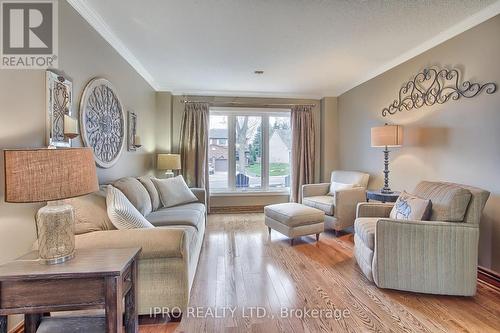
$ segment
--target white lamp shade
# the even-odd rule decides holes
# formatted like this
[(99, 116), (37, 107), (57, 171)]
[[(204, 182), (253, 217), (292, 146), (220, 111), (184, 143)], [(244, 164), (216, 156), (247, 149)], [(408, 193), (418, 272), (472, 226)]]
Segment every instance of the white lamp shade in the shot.
[(386, 126), (375, 127), (371, 128), (371, 147), (398, 147), (402, 146), (403, 142), (403, 130), (402, 126), (398, 125), (384, 125)]
[(157, 169), (160, 170), (176, 170), (181, 169), (181, 159), (179, 154), (158, 154), (157, 157)]

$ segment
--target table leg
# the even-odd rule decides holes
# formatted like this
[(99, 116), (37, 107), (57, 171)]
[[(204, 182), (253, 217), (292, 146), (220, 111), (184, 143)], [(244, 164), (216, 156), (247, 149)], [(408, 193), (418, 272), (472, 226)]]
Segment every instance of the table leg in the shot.
[(7, 333), (7, 316), (0, 315), (0, 333)]
[(24, 325), (25, 329), (25, 333), (36, 333), (38, 327), (40, 323), (42, 317), (41, 314), (25, 314), (25, 321)]
[(131, 287), (129, 291), (125, 297), (125, 333), (138, 333), (138, 320), (137, 297), (137, 285), (136, 287), (137, 279), (137, 261), (132, 262), (131, 273)]
[(115, 333), (122, 332), (123, 321), (122, 308), (122, 288), (121, 277), (105, 277), (105, 302), (106, 324), (106, 333)]

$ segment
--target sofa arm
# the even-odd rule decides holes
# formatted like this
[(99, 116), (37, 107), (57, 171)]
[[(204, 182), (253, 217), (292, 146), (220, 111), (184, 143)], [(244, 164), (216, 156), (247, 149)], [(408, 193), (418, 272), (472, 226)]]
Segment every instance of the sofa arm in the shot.
[(141, 259), (161, 258), (183, 258), (187, 253), (187, 237), (186, 232), (183, 228), (161, 227), (155, 227), (157, 228), (112, 230), (92, 232), (75, 236), (75, 242), (76, 249), (95, 248), (122, 248), (141, 247), (143, 252), (139, 255)]
[(203, 188), (190, 188), (190, 189), (192, 192), (197, 198), (199, 203), (201, 203), (205, 205), (206, 206), (207, 199), (206, 196), (206, 190)]
[(384, 218), (389, 217), (391, 211), (395, 203), (384, 203), (362, 202), (358, 203), (356, 217), (379, 217)]
[(319, 196), (323, 196), (328, 194), (330, 186), (330, 183), (322, 183), (318, 184), (307, 184), (302, 186), (302, 199), (306, 197)]
[(474, 295), (476, 290), (479, 227), (474, 224), (432, 221), (415, 221), (380, 219), (376, 224), (374, 259), (372, 268), (374, 281), (379, 287), (437, 294), (463, 295), (467, 296)]

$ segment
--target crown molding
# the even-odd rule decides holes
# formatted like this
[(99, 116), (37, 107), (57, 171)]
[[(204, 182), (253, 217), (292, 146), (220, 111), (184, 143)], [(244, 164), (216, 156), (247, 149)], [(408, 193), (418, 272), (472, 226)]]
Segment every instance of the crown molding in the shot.
[(297, 93), (275, 92), (257, 92), (249, 91), (213, 90), (192, 90), (188, 89), (184, 90), (164, 90), (160, 89), (160, 91), (171, 91), (172, 95), (206, 96), (229, 97), (235, 97), (262, 98), (282, 98), (305, 99), (321, 100), (324, 96), (317, 94), (303, 94)]
[(339, 89), (337, 96), (339, 96), (348, 91), (393, 68), (415, 57), (452, 38), (474, 27), (499, 14), (500, 14), (500, 0), (475, 13), (449, 28), (439, 33), (434, 37), (413, 48), (374, 70), (363, 76), (352, 84)]
[(66, 1), (92, 26), (133, 68), (136, 72), (144, 78), (144, 79), (154, 90), (159, 91), (158, 86), (153, 77), (136, 57), (114, 33), (109, 27), (98, 13), (84, 0), (68, 0)]

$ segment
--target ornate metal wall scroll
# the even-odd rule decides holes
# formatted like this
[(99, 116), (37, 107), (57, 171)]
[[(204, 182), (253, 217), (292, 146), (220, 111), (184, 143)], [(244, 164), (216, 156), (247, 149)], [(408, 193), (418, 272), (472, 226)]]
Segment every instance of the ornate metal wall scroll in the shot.
[(118, 160), (124, 147), (125, 135), (125, 120), (123, 108), (115, 89), (107, 79), (97, 78), (90, 81), (85, 88), (80, 105), (80, 118), (81, 134), (85, 145), (92, 148), (97, 165), (104, 168), (108, 168), (115, 164)]
[(47, 124), (47, 146), (71, 147), (70, 139), (64, 135), (64, 115), (70, 116), (72, 103), (72, 82), (60, 75), (51, 71), (46, 71), (46, 82)]
[(491, 94), (495, 92), (497, 88), (496, 83), (487, 83), (482, 85), (478, 83), (473, 83), (466, 81), (460, 84), (459, 72), (455, 69), (444, 69), (438, 70), (430, 68), (416, 75), (413, 80), (409, 81), (400, 89), (398, 99), (386, 108), (382, 109), (382, 116), (386, 117), (388, 114), (392, 115), (399, 111), (415, 109), (425, 106), (431, 106), (435, 104), (442, 104), (450, 100), (458, 100), (460, 97), (471, 98), (477, 95), (484, 90), (487, 94)]

